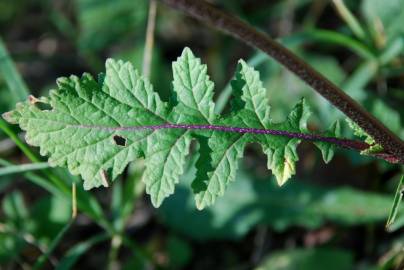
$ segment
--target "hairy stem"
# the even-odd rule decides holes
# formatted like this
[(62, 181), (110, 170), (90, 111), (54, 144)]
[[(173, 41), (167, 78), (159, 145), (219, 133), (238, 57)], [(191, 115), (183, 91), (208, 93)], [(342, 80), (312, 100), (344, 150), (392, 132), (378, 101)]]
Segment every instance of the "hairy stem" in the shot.
[[(69, 127), (95, 129), (111, 131), (134, 131), (147, 130), (170, 129), (206, 130), (226, 132), (257, 134), (281, 136), (300, 139), (308, 141), (314, 141), (331, 143), (343, 148), (359, 151), (363, 151), (372, 146), (362, 141), (324, 136), (318, 134), (304, 133), (292, 132), (281, 130), (250, 128), (215, 125), (178, 124), (174, 124), (168, 123), (167, 124), (140, 126), (114, 127), (87, 125), (69, 125)], [(399, 161), (395, 157), (388, 153), (381, 152), (374, 155), (376, 156), (390, 162), (395, 163)]]
[(183, 11), (190, 15), (223, 31), (248, 44), (261, 50), (273, 58), (300, 78), (357, 124), (371, 136), (379, 144), (389, 153), (395, 157), (400, 163), (404, 163), (404, 143), (378, 120), (363, 108), (349, 96), (334, 84), (318, 72), (289, 50), (278, 43), (265, 34), (258, 31), (248, 24), (235, 17), (220, 10), (202, 0), (159, 0), (176, 9)]

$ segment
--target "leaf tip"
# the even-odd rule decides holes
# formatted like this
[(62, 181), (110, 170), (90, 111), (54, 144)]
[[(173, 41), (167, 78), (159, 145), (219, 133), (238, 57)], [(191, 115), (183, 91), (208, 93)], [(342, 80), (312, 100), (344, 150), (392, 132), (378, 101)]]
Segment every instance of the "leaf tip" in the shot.
[(151, 201), (154, 208), (159, 208), (161, 206), (162, 202), (162, 201), (153, 200), (153, 198)]
[(288, 117), (288, 120), (292, 122), (296, 127), (300, 129), (300, 131), (307, 132), (307, 122), (310, 117), (311, 113), (310, 107), (307, 102), (305, 98), (301, 98), (300, 100), (295, 106), (291, 112)]
[(9, 111), (10, 112), (6, 112), (2, 114), (2, 118), (8, 122), (10, 122), (11, 118), (11, 112)]
[(194, 56), (193, 52), (192, 51), (189, 47), (185, 47), (183, 50), (182, 55), (181, 53), (181, 57), (186, 55), (193, 56)]
[(62, 87), (70, 82), (69, 78), (65, 77), (60, 77), (56, 79), (56, 83), (59, 88), (63, 88)]
[(239, 65), (243, 67), (248, 66), (248, 64), (244, 61), (246, 60), (240, 59), (238, 61), (238, 65)]
[(290, 176), (286, 175), (284, 175), (280, 177), (276, 177), (277, 182), (279, 187), (281, 187), (286, 183)]
[(32, 95), (29, 95), (28, 98), (29, 103), (32, 105), (37, 104), (35, 103), (39, 102), (39, 99)]
[(105, 64), (106, 68), (109, 68), (114, 66), (116, 62), (115, 60), (111, 58), (107, 58)]
[(10, 112), (6, 112), (2, 114), (2, 118), (6, 121), (11, 124), (17, 124), (18, 122), (18, 118), (19, 118), (15, 111), (8, 111)]
[(199, 202), (197, 201), (195, 205), (196, 205), (196, 209), (200, 211), (202, 211), (205, 207), (205, 203), (203, 202)]
[(154, 208), (159, 208), (162, 204), (164, 200), (164, 196), (162, 199), (158, 194), (149, 193), (151, 192), (146, 191), (150, 196), (151, 202)]
[(292, 175), (295, 174), (295, 167), (293, 161), (292, 161), (287, 158), (284, 161), (283, 168), (280, 174), (275, 175), (276, 177), (277, 182), (280, 187), (283, 186)]

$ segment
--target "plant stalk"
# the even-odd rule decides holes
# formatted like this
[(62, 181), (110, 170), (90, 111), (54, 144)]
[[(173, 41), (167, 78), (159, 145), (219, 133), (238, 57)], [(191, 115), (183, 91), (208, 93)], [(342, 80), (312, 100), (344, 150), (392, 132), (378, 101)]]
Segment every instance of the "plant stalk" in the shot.
[(145, 77), (149, 77), (150, 75), (152, 60), (153, 51), (154, 43), (154, 35), (156, 19), (157, 8), (157, 4), (156, 0), (150, 0), (149, 7), (149, 11), (147, 24), (146, 35), (144, 51), (143, 64), (143, 74)]
[[(372, 146), (367, 143), (361, 141), (342, 138), (330, 137), (317, 134), (307, 133), (291, 132), (283, 130), (266, 129), (242, 127), (225, 126), (217, 125), (179, 124), (165, 123), (167, 124), (139, 126), (124, 126), (114, 127), (94, 125), (69, 125), (69, 127), (88, 129), (94, 129), (110, 131), (132, 131), (134, 132), (144, 130), (174, 129), (203, 130), (208, 130), (224, 132), (231, 132), (245, 134), (247, 133), (254, 134), (281, 136), (316, 142), (325, 142), (333, 144), (343, 148), (354, 150), (361, 152), (366, 150)], [(385, 160), (391, 163), (399, 163), (399, 160), (389, 152), (382, 151), (371, 154), (374, 156)]]

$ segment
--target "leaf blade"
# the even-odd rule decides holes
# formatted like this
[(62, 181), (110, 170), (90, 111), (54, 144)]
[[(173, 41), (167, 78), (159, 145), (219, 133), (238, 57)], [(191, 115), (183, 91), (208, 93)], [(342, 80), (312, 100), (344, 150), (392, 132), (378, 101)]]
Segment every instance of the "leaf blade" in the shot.
[(214, 85), (212, 81), (210, 81), (207, 71), (207, 66), (202, 64), (199, 58), (196, 58), (189, 48), (185, 48), (183, 51), (181, 56), (172, 65), (174, 78), (173, 85), (179, 104), (178, 106), (182, 107), (182, 113), (186, 112), (196, 118), (200, 121), (204, 121), (206, 123), (210, 123), (215, 119), (214, 110), (214, 104), (212, 100), (213, 96), (213, 89)]
[[(27, 101), (17, 105), (15, 110), (4, 115), (7, 121), (19, 124), (22, 129), (27, 131), (27, 142), (35, 146), (40, 146), (41, 155), (49, 155), (49, 163), (53, 166), (66, 166), (72, 174), (80, 174), (84, 180), (84, 188), (89, 189), (101, 186), (109, 186), (109, 181), (117, 178), (129, 163), (140, 157), (146, 158), (146, 168), (143, 179), (154, 206), (158, 207), (163, 203), (164, 199), (173, 193), (183, 171), (192, 139), (199, 139), (201, 156), (196, 164), (197, 170), (196, 177), (192, 185), (198, 210), (212, 205), (218, 196), (222, 196), (230, 183), (234, 181), (239, 162), (248, 143), (259, 143), (268, 157), (268, 168), (272, 170), (279, 185), (283, 185), (295, 172), (295, 163), (298, 159), (296, 149), (301, 139), (294, 134), (308, 133), (307, 121), (311, 113), (304, 99), (295, 106), (285, 121), (278, 123), (272, 123), (266, 90), (263, 86), (257, 71), (240, 60), (235, 78), (232, 83), (234, 94), (233, 111), (227, 115), (221, 116), (214, 113), (213, 92), (213, 85), (207, 73), (207, 67), (186, 47), (182, 54), (173, 65), (173, 82), (175, 98), (174, 103), (164, 103), (154, 90), (150, 82), (136, 71), (130, 63), (111, 59), (106, 60), (106, 73), (100, 75), (97, 82), (90, 74), (85, 74), (81, 77), (73, 76), (58, 79), (58, 89), (51, 91), (49, 97), (39, 99), (32, 97)], [(320, 147), (328, 161), (332, 155), (332, 146), (324, 142)], [(262, 129), (276, 132), (262, 134)]]

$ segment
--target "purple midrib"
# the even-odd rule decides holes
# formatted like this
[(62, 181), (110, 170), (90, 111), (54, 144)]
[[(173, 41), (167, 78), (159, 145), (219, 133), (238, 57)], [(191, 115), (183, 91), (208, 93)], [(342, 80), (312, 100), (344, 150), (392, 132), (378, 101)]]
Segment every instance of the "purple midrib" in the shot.
[(134, 131), (150, 129), (150, 130), (167, 129), (177, 129), (200, 130), (210, 130), (226, 132), (232, 132), (246, 134), (246, 133), (253, 134), (259, 134), (281, 136), (306, 140), (313, 141), (317, 141), (330, 143), (338, 145), (345, 148), (360, 150), (361, 151), (366, 149), (370, 146), (368, 144), (360, 141), (340, 138), (330, 137), (320, 135), (316, 134), (292, 132), (281, 130), (264, 129), (254, 128), (247, 128), (227, 126), (215, 125), (206, 125), (184, 124), (170, 124), (166, 124), (142, 126), (114, 127), (110, 127), (91, 125), (69, 125), (72, 127), (94, 129), (113, 131)]

